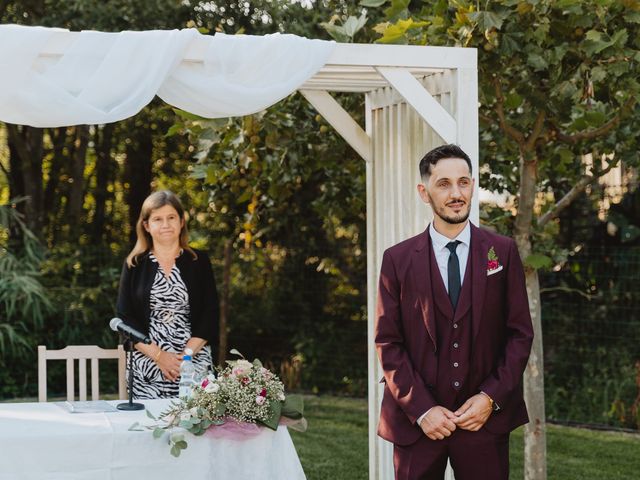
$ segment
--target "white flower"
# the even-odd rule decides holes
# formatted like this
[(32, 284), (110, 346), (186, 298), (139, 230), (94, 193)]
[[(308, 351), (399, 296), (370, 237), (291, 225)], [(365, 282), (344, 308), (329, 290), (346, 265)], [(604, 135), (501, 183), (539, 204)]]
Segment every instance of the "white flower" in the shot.
[(281, 401), (285, 401), (285, 395), (282, 393), (280, 393), (278, 397), (278, 400)]
[(197, 407), (192, 407), (189, 411), (191, 415), (191, 416), (196, 417), (198, 416), (198, 411)]
[(216, 393), (218, 392), (220, 388), (219, 384), (215, 382), (210, 382), (212, 383), (209, 383), (205, 386), (204, 391), (207, 393)]
[(186, 412), (182, 412), (180, 416), (180, 420), (190, 420), (191, 416), (191, 413), (188, 411), (184, 411)]
[(265, 397), (258, 395), (255, 400), (256, 404), (261, 405), (263, 405), (265, 402)]

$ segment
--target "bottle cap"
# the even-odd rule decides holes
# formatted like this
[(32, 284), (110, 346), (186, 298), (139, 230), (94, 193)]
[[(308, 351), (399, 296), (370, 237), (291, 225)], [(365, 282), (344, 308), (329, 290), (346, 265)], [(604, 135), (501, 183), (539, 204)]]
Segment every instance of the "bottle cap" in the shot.
[(190, 356), (194, 355), (193, 354), (193, 350), (190, 348), (185, 348), (184, 350), (184, 354)]

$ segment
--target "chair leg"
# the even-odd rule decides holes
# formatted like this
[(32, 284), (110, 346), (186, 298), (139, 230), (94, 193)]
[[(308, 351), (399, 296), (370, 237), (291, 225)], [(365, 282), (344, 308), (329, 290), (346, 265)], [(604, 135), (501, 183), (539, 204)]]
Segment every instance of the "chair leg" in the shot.
[(47, 375), (46, 352), (46, 346), (39, 345), (38, 348), (38, 402), (46, 402), (47, 396)]

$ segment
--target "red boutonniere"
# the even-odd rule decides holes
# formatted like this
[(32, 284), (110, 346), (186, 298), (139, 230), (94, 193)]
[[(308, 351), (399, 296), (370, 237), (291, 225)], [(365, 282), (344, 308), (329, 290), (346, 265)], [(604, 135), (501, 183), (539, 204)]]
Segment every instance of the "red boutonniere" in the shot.
[(499, 272), (504, 268), (500, 264), (499, 259), (497, 255), (493, 246), (489, 250), (487, 256), (488, 261), (487, 266), (487, 276)]

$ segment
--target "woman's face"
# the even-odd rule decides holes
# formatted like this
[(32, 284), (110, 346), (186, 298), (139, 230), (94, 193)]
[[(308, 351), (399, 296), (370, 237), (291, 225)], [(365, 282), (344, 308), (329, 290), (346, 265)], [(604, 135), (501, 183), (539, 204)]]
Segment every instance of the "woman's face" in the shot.
[(175, 208), (170, 205), (164, 205), (163, 207), (153, 210), (147, 221), (144, 222), (144, 228), (152, 237), (154, 244), (159, 243), (159, 244), (170, 245), (179, 242), (179, 238), (184, 222), (180, 217)]

